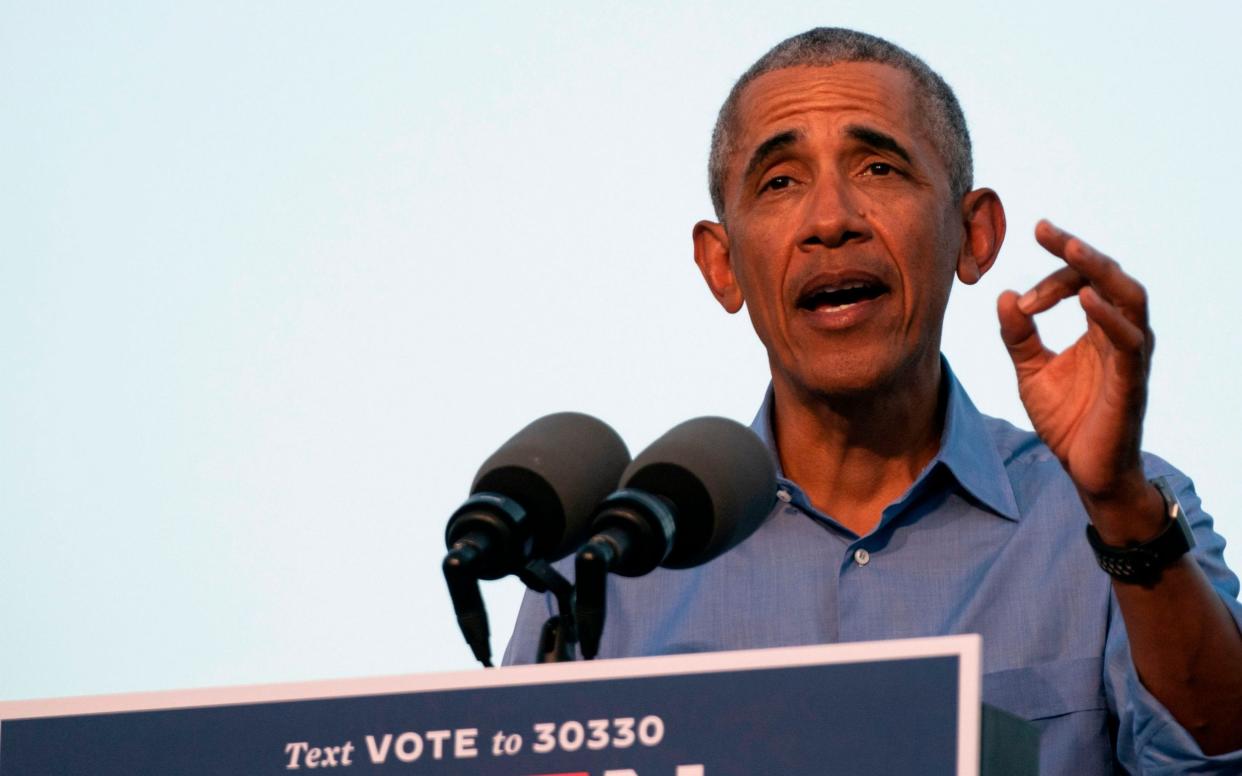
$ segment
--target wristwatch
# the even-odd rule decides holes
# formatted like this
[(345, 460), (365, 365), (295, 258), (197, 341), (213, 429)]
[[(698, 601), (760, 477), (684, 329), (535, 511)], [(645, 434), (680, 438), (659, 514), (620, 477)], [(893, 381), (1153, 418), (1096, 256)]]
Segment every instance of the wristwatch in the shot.
[(1133, 543), (1125, 547), (1117, 547), (1104, 543), (1093, 525), (1088, 524), (1086, 531), (1088, 540), (1095, 553), (1100, 567), (1118, 581), (1147, 586), (1158, 581), (1164, 568), (1170, 565), (1195, 545), (1193, 534), (1176, 495), (1164, 476), (1149, 480), (1156, 487), (1164, 501), (1168, 523), (1162, 532), (1154, 538), (1144, 543)]

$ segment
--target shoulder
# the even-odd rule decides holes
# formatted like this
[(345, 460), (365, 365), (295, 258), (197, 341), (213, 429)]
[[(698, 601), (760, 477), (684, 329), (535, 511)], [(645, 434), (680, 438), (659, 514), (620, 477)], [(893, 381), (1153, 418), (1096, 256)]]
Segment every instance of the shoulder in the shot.
[[(1064, 488), (1073, 486), (1059, 461), (1039, 436), (1030, 430), (1019, 427), (1005, 419), (981, 414), (983, 425), (1006, 471), (1015, 487), (1021, 482), (1033, 482), (1045, 487)], [(1157, 454), (1145, 451), (1141, 455), (1147, 478), (1167, 477), (1180, 498), (1192, 500), (1193, 504), (1183, 503), (1188, 512), (1199, 509), (1201, 505), (1192, 480), (1187, 474)]]
[(1024, 518), (1040, 515), (1061, 519), (1070, 518), (1073, 525), (1085, 524), (1086, 516), (1073, 484), (1059, 461), (1044, 442), (1032, 431), (1018, 427), (1007, 420), (983, 415), (983, 424), (999, 458), (1020, 512)]
[[(1022, 428), (1005, 419), (981, 414), (983, 425), (1015, 490), (1021, 487), (1026, 490), (1050, 490), (1074, 492), (1073, 484), (1059, 461), (1039, 436), (1030, 430)], [(1189, 476), (1160, 456), (1145, 450), (1142, 454), (1144, 470), (1148, 478), (1168, 477), (1189, 513), (1202, 510), (1200, 501)]]
[(981, 414), (983, 424), (1003, 463), (1008, 467), (1012, 465), (1038, 465), (1047, 463), (1060, 464), (1045, 443), (1032, 431), (1021, 428), (1002, 418)]
[[(1034, 432), (1019, 427), (1004, 419), (982, 415), (983, 425), (1003, 464), (1023, 520), (1041, 526), (1040, 532), (1051, 530), (1066, 532), (1066, 542), (1080, 543), (1077, 534), (1088, 519), (1076, 490), (1057, 458)], [(1176, 494), (1195, 535), (1196, 545), (1192, 552), (1214, 585), (1228, 598), (1238, 596), (1239, 582), (1225, 565), (1223, 555), (1226, 540), (1215, 530), (1213, 518), (1206, 510), (1190, 476), (1160, 456), (1149, 452), (1142, 452), (1144, 470), (1148, 478), (1166, 477)]]

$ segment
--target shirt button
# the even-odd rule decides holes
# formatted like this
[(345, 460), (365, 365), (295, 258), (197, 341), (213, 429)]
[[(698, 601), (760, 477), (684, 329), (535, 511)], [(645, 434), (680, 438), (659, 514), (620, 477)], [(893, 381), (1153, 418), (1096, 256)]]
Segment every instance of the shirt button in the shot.
[(859, 566), (864, 566), (868, 564), (871, 556), (867, 550), (860, 548), (854, 552), (854, 559)]
[(791, 495), (786, 489), (782, 488), (777, 491), (776, 495), (779, 500), (788, 504), (791, 500)]

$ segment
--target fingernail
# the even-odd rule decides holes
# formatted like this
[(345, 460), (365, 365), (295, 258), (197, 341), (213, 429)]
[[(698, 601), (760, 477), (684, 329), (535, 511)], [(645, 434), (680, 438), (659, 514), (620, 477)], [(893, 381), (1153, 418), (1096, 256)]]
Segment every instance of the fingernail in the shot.
[(1037, 290), (1033, 289), (1019, 297), (1017, 305), (1020, 310), (1025, 313), (1029, 313), (1033, 308), (1038, 298)]

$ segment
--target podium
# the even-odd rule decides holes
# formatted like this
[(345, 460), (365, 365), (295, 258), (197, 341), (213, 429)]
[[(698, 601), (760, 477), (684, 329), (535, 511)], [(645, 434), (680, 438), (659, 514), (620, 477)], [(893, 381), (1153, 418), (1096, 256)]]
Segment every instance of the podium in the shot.
[(458, 673), (0, 703), (0, 776), (174, 774), (178, 776), (311, 773), (474, 774), (481, 776), (746, 776), (866, 774), (1003, 774), (1018, 776), (1037, 773), (1037, 736), (1030, 724), (981, 705), (981, 638), (966, 635), (931, 638), (514, 667)]

